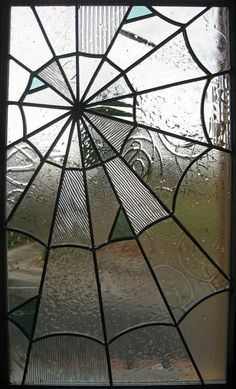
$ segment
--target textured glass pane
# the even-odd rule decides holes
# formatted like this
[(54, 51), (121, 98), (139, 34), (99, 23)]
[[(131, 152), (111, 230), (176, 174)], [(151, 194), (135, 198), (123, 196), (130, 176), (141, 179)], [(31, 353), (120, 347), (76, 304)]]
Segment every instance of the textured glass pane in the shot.
[(7, 191), (7, 215), (8, 215), (17, 202), (24, 191), (29, 181), (33, 175), (37, 168), (40, 162), (40, 158), (34, 149), (28, 144), (24, 142), (22, 142), (8, 149), (7, 162), (7, 173), (6, 177)]
[(99, 305), (93, 259), (91, 252), (76, 248), (60, 248), (51, 250), (48, 262), (47, 273), (44, 283), (35, 336), (37, 337), (57, 332), (63, 332), (80, 333), (97, 337), (103, 340), (103, 334), (101, 324)]
[(176, 318), (179, 319), (197, 302), (203, 298), (218, 290), (228, 286), (228, 281), (207, 258), (194, 244), (180, 228), (176, 225), (174, 221), (167, 220), (157, 224), (147, 230), (142, 234), (141, 239), (143, 246), (173, 312)]
[[(31, 187), (26, 192), (21, 202), (18, 206), (9, 224), (10, 227), (22, 230), (28, 232), (44, 242), (48, 241), (51, 224), (56, 197), (61, 171), (60, 169), (48, 164), (44, 164), (34, 179)], [(45, 188), (45, 183), (47, 184)]]
[(33, 345), (26, 382), (29, 384), (34, 384), (39, 382), (42, 384), (64, 383), (69, 384), (80, 384), (84, 383), (88, 384), (103, 383), (108, 383), (106, 357), (104, 347), (100, 344), (94, 341), (88, 339), (71, 336), (58, 336), (54, 337), (50, 337), (36, 342)]
[(228, 270), (228, 264), (226, 258), (228, 258), (229, 221), (226, 216), (229, 208), (229, 193), (230, 158), (228, 154), (224, 154), (216, 150), (212, 150), (196, 162), (189, 170), (183, 180), (178, 193), (177, 198), (176, 214), (196, 239), (214, 259), (226, 273)]
[[(226, 368), (225, 357), (227, 350), (227, 325), (228, 303), (228, 293), (222, 293), (208, 299), (196, 307), (183, 321), (180, 326), (180, 327), (187, 342), (194, 358), (197, 363), (203, 377), (207, 382), (224, 381), (226, 377)], [(199, 339), (201, 339), (201, 343), (199, 343)]]
[(11, 372), (10, 377), (10, 383), (13, 384), (21, 384), (23, 376), (28, 346), (28, 341), (27, 339), (22, 333), (14, 324), (10, 323), (9, 322), (9, 326), (10, 346), (9, 344), (10, 352), (10, 368)]
[[(98, 167), (87, 171), (86, 177), (87, 176), (88, 195), (89, 197), (90, 208), (93, 226), (93, 231), (95, 243), (98, 246), (108, 241), (108, 239), (114, 220), (119, 205), (108, 180), (102, 167)], [(106, 206), (109, 204), (109, 207)], [(96, 222), (99, 220), (99, 223)]]
[[(10, 341), (19, 345), (24, 334), (31, 342), (10, 358), (13, 362), (12, 382), (27, 384), (83, 385), (100, 384), (163, 384), (217, 382), (225, 380), (227, 321), (227, 304), (226, 291), (231, 287), (229, 277), (229, 183), (231, 151), (230, 128), (230, 86), (227, 12), (225, 8), (140, 6), (131, 6), (79, 5), (12, 7), (9, 68), (7, 174), (6, 180), (8, 213), (6, 226), (9, 230), (9, 319), (17, 328)], [(220, 315), (224, 324), (219, 326)]]
[(114, 382), (119, 383), (147, 383), (170, 382), (198, 381), (198, 377), (175, 328), (168, 326), (153, 326), (133, 331), (123, 335), (113, 342), (110, 347), (111, 353)]
[(42, 245), (25, 235), (17, 232), (9, 231), (8, 235), (8, 299), (9, 309), (11, 310), (27, 302), (38, 294), (44, 260), (45, 249)]
[(107, 245), (99, 250), (97, 255), (102, 286), (103, 299), (109, 339), (121, 331), (133, 326), (142, 324), (144, 322), (160, 322), (173, 323), (154, 280), (135, 240), (131, 241), (119, 242)]
[[(156, 16), (156, 17), (149, 18), (141, 20), (135, 20), (132, 22), (125, 24), (121, 30), (108, 56), (112, 61), (122, 68), (126, 69), (127, 68), (163, 41), (177, 30), (177, 27), (166, 22)], [(132, 8), (138, 8), (137, 6)]]

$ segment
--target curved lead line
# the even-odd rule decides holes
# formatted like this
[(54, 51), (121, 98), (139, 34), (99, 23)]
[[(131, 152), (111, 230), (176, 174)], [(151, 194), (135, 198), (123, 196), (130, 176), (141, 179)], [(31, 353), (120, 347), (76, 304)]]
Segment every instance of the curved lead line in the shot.
[[(196, 363), (185, 340), (183, 335), (178, 325), (174, 315), (166, 297), (160, 284), (155, 273), (153, 268), (139, 239), (136, 235), (135, 231), (130, 221), (126, 211), (116, 190), (107, 170), (105, 163), (102, 160), (103, 164), (103, 168), (109, 182), (113, 190), (119, 204), (121, 208), (126, 215), (127, 221), (136, 241), (145, 262), (149, 270), (162, 299), (171, 318), (176, 328), (180, 338), (189, 357), (191, 361), (197, 375), (202, 384), (204, 384), (204, 382), (200, 372)], [(85, 127), (92, 143), (96, 150), (96, 146), (94, 143), (86, 124)], [(88, 122), (96, 129), (90, 121), (86, 118)], [(98, 154), (100, 159), (101, 159), (100, 154)], [(82, 118), (83, 124), (84, 122)]]
[(65, 124), (64, 124), (62, 128), (59, 132), (57, 136), (45, 155), (44, 156), (41, 161), (31, 178), (28, 183), (18, 200), (17, 202), (11, 211), (9, 215), (6, 219), (6, 225), (7, 225), (9, 221), (13, 216), (24, 198), (30, 187), (32, 183), (42, 167), (44, 163), (48, 157), (58, 141), (63, 134), (67, 128), (72, 119), (69, 117)]
[(105, 343), (101, 340), (96, 337), (82, 333), (78, 333), (68, 332), (69, 333), (61, 332), (54, 332), (56, 333), (52, 333), (39, 337), (33, 339), (32, 344), (36, 343), (49, 338), (62, 337), (71, 337), (84, 338), (98, 343), (102, 345), (103, 346), (105, 346)]
[(133, 332), (140, 329), (150, 327), (156, 327), (160, 326), (165, 327), (171, 327), (176, 328), (175, 324), (172, 323), (158, 322), (153, 321), (153, 322), (144, 323), (133, 326), (125, 329), (121, 331), (112, 337), (109, 341), (109, 345), (113, 342), (117, 340), (119, 338), (127, 334), (128, 333)]
[(23, 133), (23, 137), (25, 137), (27, 134), (27, 124), (26, 120), (25, 113), (22, 106), (18, 106), (19, 109), (21, 114), (22, 120)]
[(67, 248), (75, 248), (83, 250), (90, 251), (92, 250), (92, 247), (80, 245), (81, 244), (71, 243), (63, 243), (59, 244), (53, 244), (49, 246), (50, 250), (53, 250)]
[(132, 7), (129, 7), (123, 19), (123, 20), (115, 33), (106, 51), (102, 56), (102, 59), (99, 64), (94, 73), (83, 94), (81, 98), (81, 102), (84, 102), (87, 94), (89, 91), (101, 68), (107, 58), (110, 51), (117, 37), (125, 22)]
[(204, 115), (205, 104), (206, 94), (209, 86), (211, 82), (212, 78), (208, 78), (204, 87), (203, 90), (201, 101), (200, 111), (201, 117), (202, 126), (206, 139), (209, 143), (209, 144), (213, 145), (208, 133), (205, 120), (205, 113)]
[[(168, 23), (176, 26), (180, 27), (184, 26), (185, 23), (178, 22), (162, 14), (162, 13), (151, 7), (146, 7), (149, 8), (152, 12), (152, 13)], [(160, 9), (161, 11), (161, 7), (160, 5)]]
[(73, 101), (75, 101), (75, 97), (73, 91), (69, 82), (66, 76), (63, 68), (61, 64), (56, 55), (52, 45), (47, 35), (42, 22), (35, 8), (35, 6), (31, 7), (31, 8), (39, 26), (41, 31), (48, 46), (60, 70), (66, 84), (71, 96)]
[(231, 291), (229, 287), (225, 287), (227, 288), (215, 291), (208, 295), (204, 297), (191, 306), (183, 315), (178, 321), (178, 326), (194, 309), (202, 303), (209, 299), (210, 299), (215, 296), (221, 294)]
[(203, 72), (208, 75), (211, 75), (211, 73), (201, 62), (196, 55), (189, 41), (188, 35), (186, 30), (183, 31), (183, 35), (185, 43), (185, 44), (189, 52), (189, 53), (194, 61)]
[(173, 212), (175, 212), (176, 208), (176, 205), (178, 193), (181, 186), (181, 184), (187, 173), (195, 162), (196, 162), (206, 154), (210, 151), (212, 150), (212, 148), (208, 148), (201, 153), (195, 158), (192, 160), (184, 171), (179, 180), (175, 190), (173, 198), (172, 207)]
[(38, 238), (32, 234), (28, 232), (21, 229), (11, 227), (7, 227), (6, 229), (7, 231), (11, 231), (26, 235), (27, 236), (30, 238), (31, 238), (46, 248), (48, 246), (45, 243)]
[(126, 166), (130, 171), (139, 181), (149, 192), (158, 202), (167, 214), (168, 215), (175, 221), (182, 230), (188, 237), (198, 248), (215, 268), (219, 271), (220, 274), (228, 281), (230, 280), (228, 276), (224, 272), (217, 264), (200, 244), (174, 214), (157, 195), (140, 177), (130, 166), (126, 160), (119, 154), (118, 154), (116, 150), (113, 146), (104, 136), (88, 117), (85, 114), (85, 117), (88, 122), (98, 133), (108, 144), (110, 147), (114, 152)]
[[(69, 135), (66, 151), (61, 172), (60, 181), (58, 187), (56, 198), (53, 211), (47, 245), (46, 252), (44, 256), (44, 261), (41, 279), (39, 289), (38, 297), (35, 309), (34, 317), (32, 325), (32, 329), (26, 357), (26, 359), (23, 376), (22, 380), (22, 384), (25, 384), (25, 382), (27, 375), (30, 357), (32, 349), (32, 344), (36, 329), (39, 312), (46, 275), (50, 252), (50, 245), (52, 240), (53, 232), (55, 224), (57, 209), (60, 197), (65, 172), (65, 168), (67, 161), (71, 143), (74, 129), (74, 122), (72, 122)], [(63, 133), (71, 121), (71, 117), (63, 127), (63, 132), (61, 130), (60, 134)], [(57, 142), (54, 141), (56, 145)]]

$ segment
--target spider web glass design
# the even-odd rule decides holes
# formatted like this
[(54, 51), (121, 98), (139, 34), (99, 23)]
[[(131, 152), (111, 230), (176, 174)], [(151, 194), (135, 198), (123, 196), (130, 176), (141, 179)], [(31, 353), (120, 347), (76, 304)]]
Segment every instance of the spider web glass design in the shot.
[(221, 382), (225, 380), (228, 291), (230, 284), (228, 269), (229, 170), (230, 166), (229, 63), (226, 9), (201, 7), (91, 6), (12, 7), (9, 65), (8, 137), (7, 152), (7, 212), (9, 279), (9, 313), (11, 384), (125, 384), (198, 383)]

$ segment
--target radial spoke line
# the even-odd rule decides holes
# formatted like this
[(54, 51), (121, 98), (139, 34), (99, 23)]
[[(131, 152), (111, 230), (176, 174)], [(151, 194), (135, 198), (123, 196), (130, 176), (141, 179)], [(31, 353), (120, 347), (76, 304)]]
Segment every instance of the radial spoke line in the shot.
[(211, 73), (201, 62), (196, 55), (189, 41), (189, 39), (186, 30), (182, 32), (183, 33), (185, 44), (192, 58), (197, 64), (201, 70), (205, 73), (209, 75), (211, 75)]
[(113, 381), (111, 363), (110, 353), (108, 345), (108, 341), (104, 309), (103, 304), (103, 300), (101, 288), (100, 278), (97, 258), (95, 246), (94, 233), (93, 228), (93, 224), (91, 212), (87, 181), (86, 175), (84, 155), (82, 145), (82, 138), (80, 128), (80, 123), (79, 120), (77, 124), (78, 128), (78, 135), (80, 151), (81, 158), (83, 171), (82, 170), (83, 175), (84, 187), (86, 199), (87, 210), (88, 214), (89, 226), (91, 241), (92, 249), (91, 249), (93, 257), (94, 268), (96, 280), (98, 297), (100, 310), (101, 319), (105, 345), (107, 364), (109, 380), (111, 386), (113, 385)]
[[(139, 127), (139, 128), (143, 128), (150, 131), (161, 134), (178, 139), (202, 146), (203, 146), (221, 151), (227, 153), (232, 153), (232, 151), (228, 149), (222, 148), (222, 147), (206, 143), (199, 140), (193, 139), (195, 138), (190, 138), (180, 135), (176, 134), (163, 130), (159, 128), (151, 127), (147, 125), (145, 125), (141, 123), (133, 123), (133, 125)], [(87, 113), (86, 112), (96, 116), (99, 116), (105, 118), (109, 120), (116, 121), (120, 123), (132, 125), (132, 122), (128, 121), (124, 119), (121, 119), (117, 117), (112, 117), (103, 113), (99, 112), (95, 112), (89, 109), (85, 109), (85, 114)]]
[(32, 10), (34, 14), (42, 33), (53, 56), (60, 70), (64, 80), (67, 86), (73, 100), (74, 101), (75, 101), (75, 97), (73, 91), (69, 82), (67, 78), (63, 68), (60, 62), (57, 57), (52, 45), (47, 35), (43, 25), (39, 16), (35, 8), (36, 7), (32, 7)]
[[(200, 81), (207, 80), (211, 81), (211, 79), (217, 76), (226, 75), (224, 74), (229, 74), (229, 70), (225, 70), (227, 71), (221, 71), (210, 75), (206, 75), (189, 79), (179, 81), (172, 83), (159, 86), (139, 91), (135, 91), (132, 85), (130, 89), (134, 90), (131, 93), (116, 97), (108, 99), (102, 100), (102, 103), (109, 102), (109, 101), (118, 100), (126, 98), (132, 97), (135, 95), (139, 96), (141, 95), (150, 93), (169, 88), (177, 86), (183, 85)], [(91, 102), (93, 103), (88, 103), (87, 106), (90, 107), (95, 106), (99, 104), (99, 102)], [(124, 75), (124, 79), (128, 78), (125, 72)], [(129, 84), (129, 86), (131, 85), (133, 84)]]
[[(107, 178), (112, 188), (118, 202), (125, 215), (130, 228), (135, 239), (142, 254), (146, 264), (151, 274), (157, 288), (161, 296), (169, 314), (176, 328), (188, 354), (191, 361), (199, 378), (202, 384), (204, 382), (202, 378), (201, 374), (194, 360), (185, 340), (180, 329), (173, 313), (158, 280), (154, 271), (147, 256), (137, 235), (132, 225), (125, 209), (115, 188), (112, 180), (107, 170), (106, 164), (101, 160), (103, 164), (103, 168)], [(95, 143), (94, 143), (89, 131), (86, 125), (87, 133), (90, 138), (90, 140), (97, 151)], [(99, 152), (98, 154), (100, 159)]]
[[(142, 62), (153, 54), (174, 38), (185, 31), (185, 28), (191, 24), (194, 21), (204, 14), (208, 9), (202, 11), (202, 12), (192, 19), (187, 23), (169, 36), (151, 50), (136, 61), (124, 70), (124, 72), (128, 73), (129, 71), (133, 69), (137, 66)], [(104, 90), (108, 88), (109, 86), (122, 77), (122, 74), (119, 74), (119, 75), (105, 85), (99, 90), (97, 91), (85, 101), (87, 103), (93, 99)]]
[(131, 7), (129, 7), (125, 15), (123, 20), (119, 26), (112, 39), (105, 53), (102, 57), (102, 59), (95, 71), (88, 84), (85, 90), (81, 99), (82, 103), (84, 101), (87, 94), (94, 81), (98, 74), (102, 66), (107, 58), (110, 51), (117, 37), (123, 26), (130, 11)]
[(200, 154), (189, 163), (189, 164), (184, 170), (178, 182), (174, 193), (172, 207), (174, 213), (176, 209), (176, 204), (178, 197), (178, 193), (181, 186), (183, 180), (190, 169), (194, 163), (195, 163), (206, 154), (210, 151), (211, 151), (212, 148), (207, 148)]
[(18, 144), (18, 143), (26, 141), (31, 137), (35, 135), (41, 131), (47, 128), (61, 120), (70, 115), (70, 112), (68, 112), (51, 121), (34, 131), (29, 134), (28, 134), (9, 144), (6, 148), (8, 149)]
[(229, 281), (229, 278), (224, 272), (200, 244), (184, 226), (179, 220), (173, 213), (159, 197), (142, 179), (135, 170), (132, 169), (132, 168), (126, 160), (121, 154), (117, 153), (116, 149), (113, 146), (104, 136), (99, 130), (91, 121), (87, 116), (86, 118), (89, 123), (97, 132), (107, 143), (116, 155), (119, 157), (129, 170), (138, 180), (150, 193), (155, 198), (165, 211), (178, 225), (189, 238), (198, 248), (206, 257), (211, 263), (220, 273), (225, 279)]
[(74, 124), (72, 123), (65, 155), (62, 168), (59, 185), (58, 187), (56, 200), (55, 203), (53, 213), (49, 234), (46, 252), (44, 261), (43, 270), (40, 283), (38, 297), (36, 305), (34, 317), (30, 339), (30, 342), (28, 347), (26, 360), (23, 377), (22, 384), (24, 385), (26, 380), (31, 352), (33, 344), (34, 335), (35, 335), (36, 328), (39, 312), (41, 301), (46, 274), (49, 260), (50, 248), (56, 218), (57, 210), (58, 205), (62, 188), (66, 165), (69, 153), (72, 138), (74, 129)]
[(205, 301), (211, 298), (220, 294), (225, 293), (230, 291), (230, 288), (228, 287), (223, 288), (225, 289), (220, 289), (209, 294), (198, 301), (189, 308), (178, 321), (178, 324), (180, 324), (195, 308)]
[(34, 173), (30, 179), (28, 183), (17, 202), (6, 220), (6, 225), (9, 221), (13, 216), (24, 198), (35, 178), (39, 172), (43, 165), (46, 160), (56, 144), (66, 129), (69, 124), (71, 120), (71, 117), (69, 117), (67, 121), (64, 125), (62, 129), (57, 136), (45, 155), (44, 156)]
[(78, 100), (80, 96), (80, 89), (79, 82), (80, 78), (79, 73), (79, 22), (78, 18), (79, 6), (77, 5), (75, 5), (75, 25), (76, 43), (76, 99)]
[(40, 160), (42, 160), (43, 156), (36, 146), (28, 139), (26, 139), (25, 143), (26, 143), (35, 151), (38, 156), (39, 156)]
[(48, 104), (34, 103), (21, 101), (15, 102), (17, 101), (8, 101), (8, 104), (11, 105), (15, 105), (21, 107), (25, 107), (23, 106), (30, 107), (47, 108), (53, 109), (66, 110), (71, 110), (71, 108), (72, 107), (68, 106), (52, 105)]

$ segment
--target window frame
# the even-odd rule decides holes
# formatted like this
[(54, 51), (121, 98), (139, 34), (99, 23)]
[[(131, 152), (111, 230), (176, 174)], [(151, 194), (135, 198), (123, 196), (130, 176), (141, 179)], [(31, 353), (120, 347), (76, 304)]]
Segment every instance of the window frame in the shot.
[[(229, 8), (230, 46), (231, 68), (230, 74), (231, 82), (231, 90), (230, 95), (231, 107), (236, 107), (236, 19), (235, 21), (236, 9), (235, 0), (156, 0), (152, 1), (148, 0), (144, 1), (140, 0), (84, 0), (80, 1), (72, 0), (2, 0), (0, 3), (0, 186), (0, 251), (1, 255), (0, 266), (0, 384), (2, 389), (9, 388), (15, 389), (20, 387), (35, 388), (47, 388), (57, 387), (57, 385), (13, 385), (9, 384), (9, 356), (8, 317), (8, 306), (7, 289), (8, 285), (7, 274), (7, 257), (6, 230), (4, 225), (5, 215), (5, 195), (6, 153), (5, 149), (6, 139), (7, 105), (8, 79), (8, 58), (10, 27), (10, 10), (11, 6), (54, 5), (123, 5), (146, 5), (185, 6), (220, 6)], [(235, 240), (236, 232), (236, 109), (231, 109), (232, 152), (231, 156), (232, 160), (231, 165), (231, 204), (230, 223), (231, 227), (230, 234), (230, 269), (231, 287), (229, 297), (228, 351), (227, 358), (226, 383), (206, 384), (204, 386), (214, 389), (220, 388), (225, 389), (233, 388), (236, 383), (234, 376), (234, 372), (236, 364), (236, 277), (236, 238)], [(128, 389), (132, 387), (143, 388), (150, 386), (155, 389), (182, 388), (189, 389), (203, 386), (196, 384), (187, 384), (151, 384), (113, 385), (117, 388)], [(90, 387), (109, 388), (109, 385), (99, 385), (60, 385), (61, 389), (72, 387), (86, 388)]]

